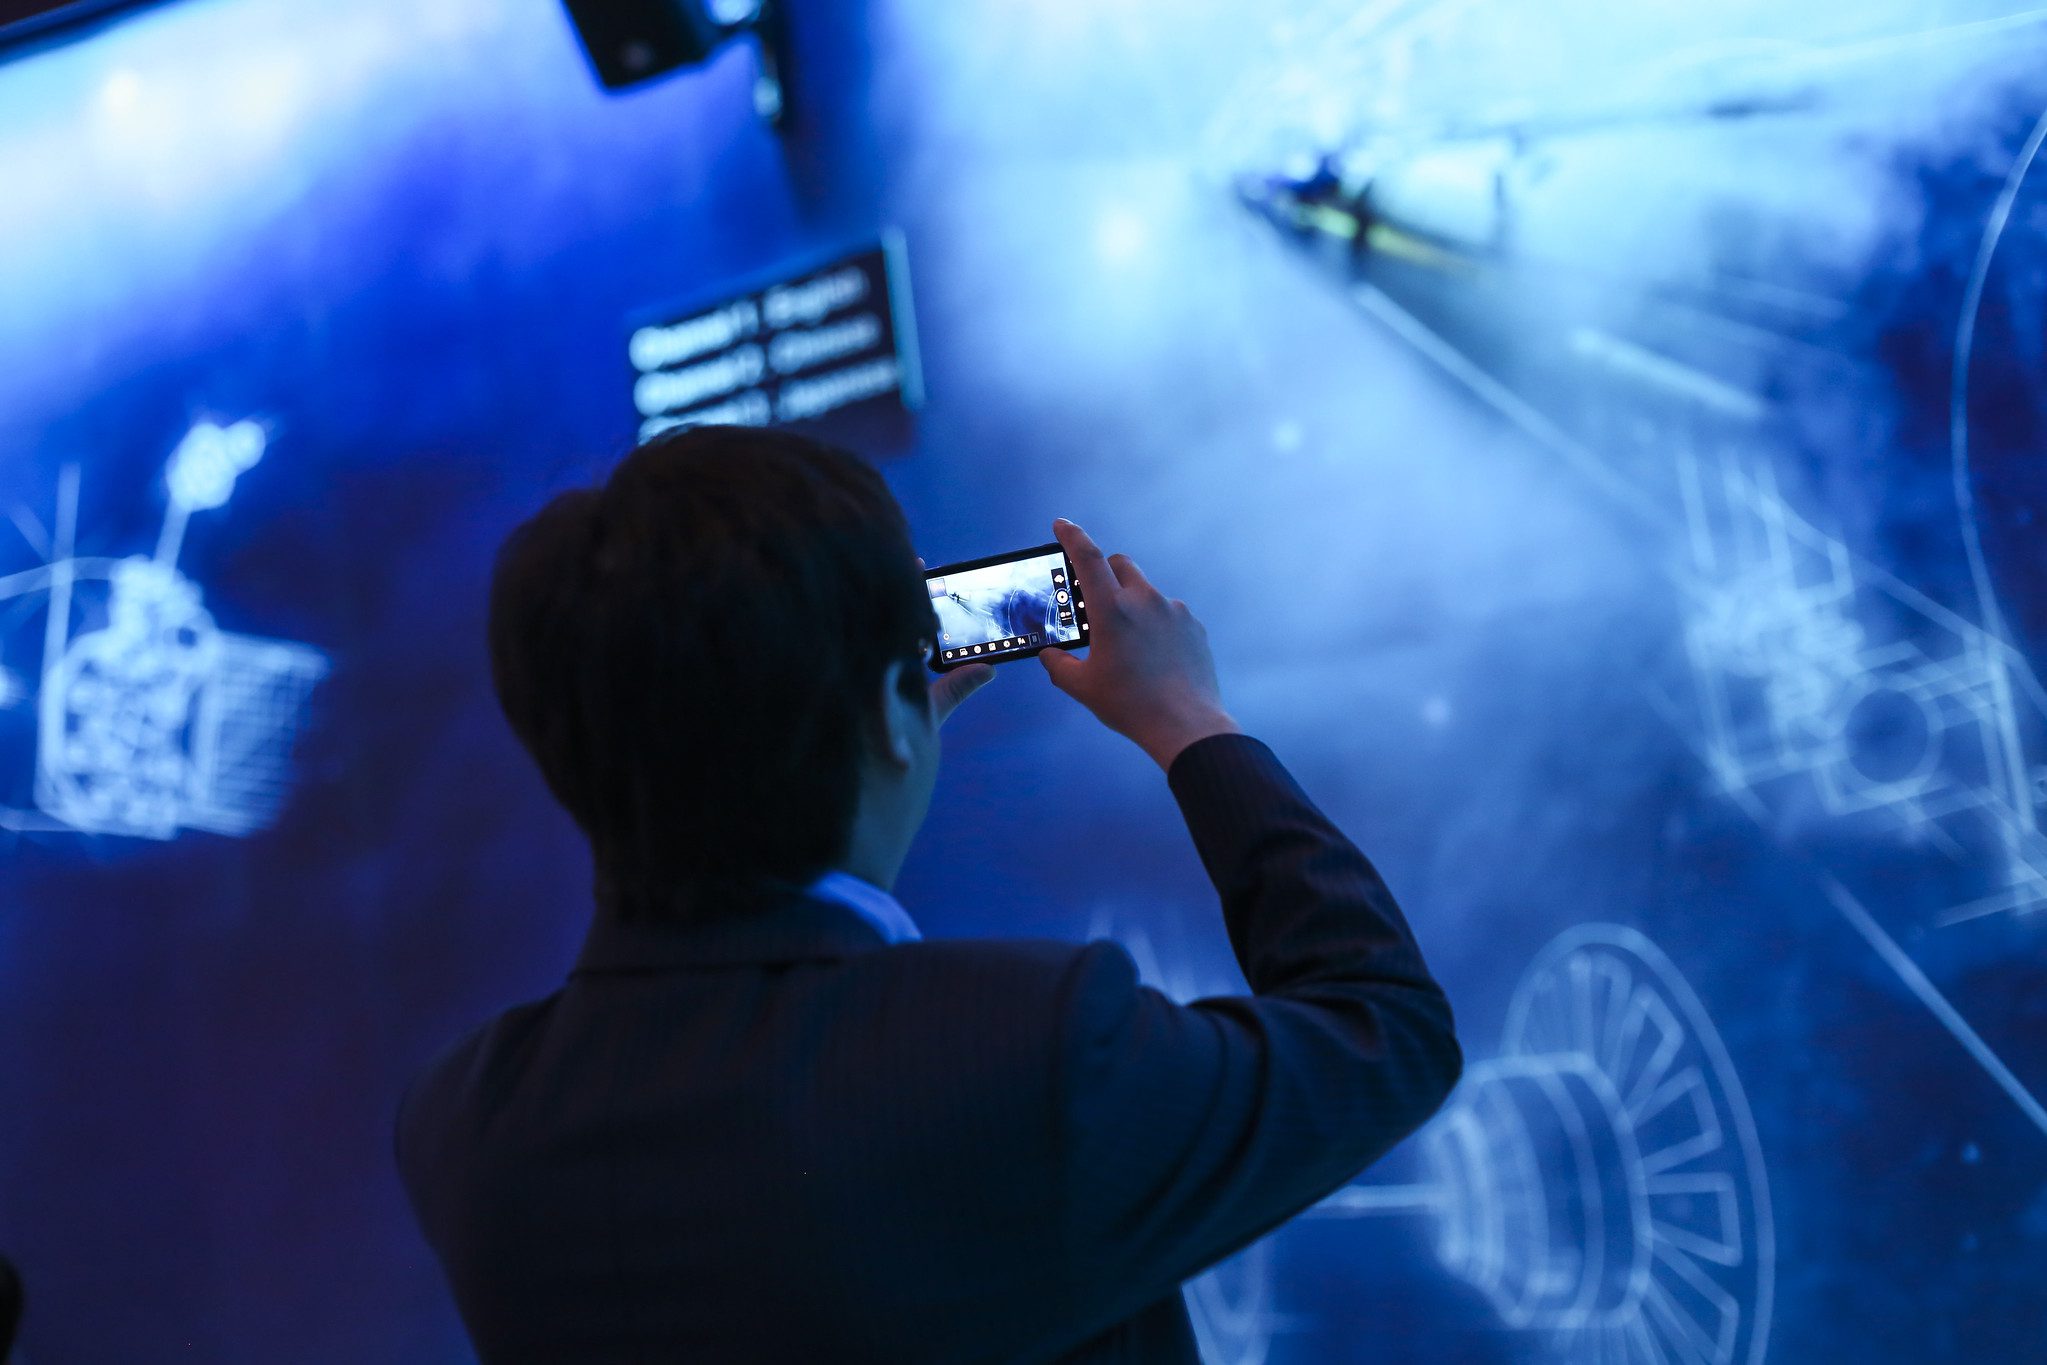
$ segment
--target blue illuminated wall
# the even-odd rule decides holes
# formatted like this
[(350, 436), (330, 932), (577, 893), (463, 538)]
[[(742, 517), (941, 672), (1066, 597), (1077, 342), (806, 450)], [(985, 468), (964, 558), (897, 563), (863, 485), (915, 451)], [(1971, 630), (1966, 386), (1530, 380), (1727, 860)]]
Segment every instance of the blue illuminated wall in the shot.
[[(389, 1169), (389, 1120), (401, 1080), (458, 1030), (559, 981), (584, 925), (588, 865), (490, 704), (479, 625), (491, 550), (550, 490), (594, 476), (634, 438), (628, 322), (904, 233), (930, 397), (912, 436), (874, 445), (933, 563), (1041, 542), (1060, 513), (1131, 553), (1211, 624), (1231, 705), (1383, 865), (1458, 1004), (1471, 1072), (1446, 1114), (1375, 1171), (1189, 1292), (1215, 1361), (2005, 1362), (2040, 1359), (2047, 1332), (2047, 999), (2041, 985), (2047, 592), (2036, 523), (2044, 504), (2047, 26), (2015, 0), (1830, 3), (1098, 0), (798, 2), (792, 128), (779, 140), (752, 117), (750, 51), (619, 98), (599, 93), (558, 5), (477, 0), (184, 0), (0, 64), (0, 841), (0, 1243), (30, 1279), (30, 1360), (461, 1361), (467, 1347)], [(1155, 771), (1019, 665), (955, 721), (934, 815), (900, 892), (932, 934), (1118, 935), (1161, 987), (1189, 996), (1236, 982), (1209, 892)]]

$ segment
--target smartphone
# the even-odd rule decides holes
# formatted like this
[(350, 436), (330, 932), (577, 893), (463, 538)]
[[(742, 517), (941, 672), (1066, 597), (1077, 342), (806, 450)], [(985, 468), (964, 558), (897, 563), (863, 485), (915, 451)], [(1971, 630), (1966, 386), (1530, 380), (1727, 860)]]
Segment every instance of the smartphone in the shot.
[(1088, 644), (1089, 622), (1077, 579), (1062, 547), (1055, 544), (954, 564), (926, 571), (927, 589), (940, 624), (929, 664), (940, 673), (978, 662), (1000, 662), (1035, 655), (1048, 648), (1076, 649)]

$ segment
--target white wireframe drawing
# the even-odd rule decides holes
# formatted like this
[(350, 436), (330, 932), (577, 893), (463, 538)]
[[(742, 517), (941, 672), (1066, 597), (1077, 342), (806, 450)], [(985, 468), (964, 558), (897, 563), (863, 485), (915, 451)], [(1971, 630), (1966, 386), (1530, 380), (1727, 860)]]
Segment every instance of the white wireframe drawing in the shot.
[[(1569, 315), (1531, 347), (1571, 356), (1633, 401), (1576, 414), (1514, 385), (1380, 288), (1346, 270), (1342, 284), (1359, 307), (1644, 524), (1672, 536), (1683, 558), (1685, 640), (1696, 699), (1677, 720), (1724, 793), (1777, 838), (1829, 819), (1839, 832), (1925, 852), (1928, 885), (1953, 874), (1952, 903), (1927, 907), (1893, 885), (1867, 903), (1835, 874), (1821, 878), (1825, 898), (2032, 1122), (2047, 1132), (2047, 1108), (1971, 1021), (1952, 981), (1937, 981), (1941, 930), (2047, 907), (2047, 852), (2039, 822), (2047, 791), (2047, 687), (2011, 640), (1982, 544), (1972, 464), (1971, 383), (1981, 311), (2008, 238), (2038, 249), (2039, 235), (2024, 212), (2047, 140), (2044, 114), (2021, 149), (1983, 229), (1953, 348), (1950, 424), (1956, 515), (1977, 598), (1973, 612), (1941, 602), (1866, 560), (1798, 513), (1769, 476), (1774, 403), (1742, 375), (1771, 343), (1758, 330), (1755, 352), (1721, 374)], [(1522, 55), (1500, 45), (1513, 26), (1467, 25), (1446, 45), (1437, 36), (1489, 7), (1476, 0), (1382, 0), (1320, 7), (1283, 44), (1287, 56), (1252, 71), (1210, 129), (1210, 167), (1238, 193), (1274, 179), (1318, 183), (1373, 212), (1326, 215), (1319, 200), (1295, 204), (1294, 226), (1344, 243), (1344, 260), (1377, 249), (1367, 232), (1378, 211), (1484, 254), (1511, 238), (1518, 193), (1543, 162), (1543, 138), (1570, 139), (1585, 117), (1654, 118), (1701, 107), (1762, 109), (1790, 88), (1779, 77), (1848, 81), (1854, 55), (1886, 50), (1883, 44), (1798, 44), (1753, 65), (1740, 43), (1671, 52), (1662, 77), (1609, 109), (1563, 101), (1551, 122), (1520, 98), (1469, 121), (1459, 100), (1412, 101), (1402, 92), (1414, 76), (1437, 95), (1469, 85), (1473, 53), (1526, 66)], [(2041, 23), (2032, 10), (1990, 23), (1921, 23), (1899, 12), (1898, 50), (1945, 41), (1991, 42)], [(1799, 304), (1817, 319), (1847, 312), (1848, 301), (1805, 297)], [(1741, 457), (1716, 463), (1692, 452), (1710, 434)], [(1856, 870), (1822, 849), (1837, 874)]]
[[(1184, 1295), (1202, 1358), (1206, 1365), (1265, 1365), (1280, 1321), (1274, 1310), (1274, 1274), (1271, 1242), (1262, 1240), (1184, 1285)], [(1162, 952), (1151, 932), (1132, 916), (1105, 909), (1097, 912), (1090, 926), (1090, 939), (1115, 939), (1131, 954), (1141, 981), (1182, 1004), (1207, 996), (1242, 992), (1242, 985), (1193, 968), (1192, 955), (1175, 944)]]
[(1764, 1164), (1754, 1119), (1725, 1047), (1696, 997), (1663, 953), (1636, 930), (1592, 923), (1564, 933), (1541, 953), (1515, 990), (1499, 1057), (1471, 1067), (1447, 1107), (1421, 1135), (1427, 1179), (1412, 1186), (1355, 1184), (1316, 1207), (1318, 1217), (1424, 1214), (1434, 1221), (1434, 1248), (1442, 1267), (1481, 1290), (1507, 1326), (1547, 1337), (1560, 1360), (1628, 1365), (1760, 1365), (1767, 1350), (1775, 1276), (1774, 1227)]
[[(187, 828), (240, 836), (270, 824), (287, 793), (291, 752), (311, 691), (328, 670), (327, 658), (311, 646), (224, 632), (205, 608), (202, 589), (176, 568), (190, 515), (226, 504), (238, 477), (259, 462), (268, 442), (262, 426), (246, 420), (226, 427), (204, 422), (188, 432), (165, 468), (169, 505), (154, 556), (111, 559), (76, 556), (77, 469), (63, 471), (55, 536), (40, 567), (0, 578), (0, 601), (46, 596), (37, 710), (35, 812), (0, 810), (4, 825), (168, 840)], [(9, 687), (6, 704), (28, 700), (26, 687)], [(16, 525), (34, 531), (34, 518), (17, 508)], [(104, 621), (86, 624), (103, 607)]]
[(1876, 813), (1959, 861), (1980, 861), (1988, 847), (2004, 862), (1993, 890), (1939, 915), (1939, 924), (2047, 905), (2047, 846), (2037, 816), (2040, 770), (2027, 760), (2014, 684), (2027, 667), (2011, 645), (1916, 592), (1859, 569), (1845, 544), (1822, 533), (1789, 509), (1767, 464), (1749, 468), (1730, 459), (1708, 469), (1680, 442), (1680, 470), (1693, 558), (1687, 649), (1699, 691), (1704, 759), (1725, 790), (1764, 809), (1782, 803), (1786, 779), (1803, 782), (1829, 817)]

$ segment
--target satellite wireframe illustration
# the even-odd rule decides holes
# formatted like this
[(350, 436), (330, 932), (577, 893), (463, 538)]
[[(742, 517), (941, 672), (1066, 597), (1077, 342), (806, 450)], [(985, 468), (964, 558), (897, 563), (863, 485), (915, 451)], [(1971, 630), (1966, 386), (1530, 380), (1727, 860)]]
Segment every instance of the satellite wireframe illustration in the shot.
[[(201, 422), (179, 444), (165, 468), (168, 508), (154, 554), (116, 559), (76, 555), (78, 480), (75, 465), (62, 476), (55, 529), (44, 565), (0, 578), (0, 600), (18, 604), (17, 619), (40, 610), (44, 617), (38, 685), (9, 687), (7, 703), (36, 708), (34, 810), (12, 809), (0, 814), (9, 828), (65, 830), (163, 840), (189, 829), (241, 836), (270, 824), (287, 791), (290, 753), (312, 689), (329, 669), (325, 655), (309, 646), (223, 631), (205, 606), (203, 590), (176, 567), (192, 513), (224, 507), (239, 477), (260, 462), (268, 442), (263, 428), (251, 420), (228, 426)], [(16, 524), (40, 532), (32, 517), (21, 511)], [(31, 675), (15, 665), (11, 679)]]
[(1756, 1125), (1726, 1049), (1694, 994), (1662, 952), (1635, 929), (1596, 923), (1565, 932), (1539, 955), (1513, 996), (1499, 1056), (1471, 1066), (1449, 1104), (1420, 1135), (1428, 1180), (1412, 1186), (1355, 1184), (1316, 1207), (1320, 1217), (1427, 1216), (1441, 1266), (1481, 1290), (1507, 1326), (1542, 1336), (1564, 1361), (1758, 1365), (1766, 1354), (1774, 1288), (1775, 1244), (1767, 1178)]
[(1723, 793), (1792, 843), (1874, 828), (1916, 856), (1926, 872), (1908, 886), (1859, 886), (1853, 868), (1828, 879), (1827, 899), (2032, 1123), (2047, 1131), (2037, 1071), (2022, 1077), (2004, 1019), (1974, 1019), (1968, 998), (1952, 999), (1916, 959), (1913, 944), (1939, 958), (1957, 948), (1953, 934), (2047, 906), (2047, 840), (2040, 829), (2042, 728), (2047, 709), (2029, 661), (2001, 631), (1980, 625), (1859, 557), (1788, 507), (1770, 467), (1726, 455), (1710, 466), (1679, 442), (1690, 554), (1685, 642), (1696, 685), (1692, 708), (1696, 747)]
[[(1707, 760), (1728, 792), (1759, 793), (1779, 777), (1806, 776), (1830, 816), (1884, 810), (1912, 829), (1973, 813), (1989, 823), (2009, 860), (2009, 889), (1983, 905), (1961, 907), (1952, 917), (2034, 907), (2047, 895), (2047, 846), (2041, 840), (2011, 682), (2024, 663), (2003, 641), (1906, 593), (1884, 594), (1885, 583), (1861, 583), (1850, 550), (1789, 510), (1768, 471), (1722, 467), (1708, 486), (1704, 473), (1688, 465), (1697, 593), (1686, 635), (1704, 703)], [(1887, 639), (1876, 632), (1886, 613), (1857, 602), (1869, 590), (1909, 627)], [(1927, 652), (1937, 630), (1946, 635), (1941, 653)]]

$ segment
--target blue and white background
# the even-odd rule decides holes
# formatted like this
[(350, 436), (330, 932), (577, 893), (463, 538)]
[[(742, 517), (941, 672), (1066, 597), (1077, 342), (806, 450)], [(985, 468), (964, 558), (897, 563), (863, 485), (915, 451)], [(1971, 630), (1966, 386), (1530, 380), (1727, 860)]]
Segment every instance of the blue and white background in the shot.
[[(884, 0), (793, 3), (792, 125), (778, 138), (754, 118), (750, 48), (620, 97), (599, 91), (560, 7), (545, 0), (183, 0), (0, 56), (0, 1247), (28, 1277), (30, 1361), (459, 1362), (468, 1348), (390, 1171), (389, 1120), (402, 1079), (459, 1030), (560, 981), (587, 913), (587, 858), (494, 713), (479, 624), (492, 549), (550, 490), (595, 477), (634, 440), (630, 322), (902, 233), (913, 268), (927, 398), (910, 434), (873, 444), (932, 564), (1038, 543), (1069, 515), (1199, 610), (1217, 642), (1228, 702), (1382, 864), (1458, 1004), (1472, 1072), (1447, 1113), (1361, 1181), (1189, 1291), (1216, 1361), (2023, 1362), (2047, 1354), (2047, 841), (2043, 843), (2047, 314), (2047, 16), (2015, 0), (1343, 0)], [(935, 812), (899, 892), (929, 934), (1120, 936), (1159, 985), (1186, 996), (1238, 985), (1208, 889), (1155, 770), (1019, 665), (953, 723)]]

